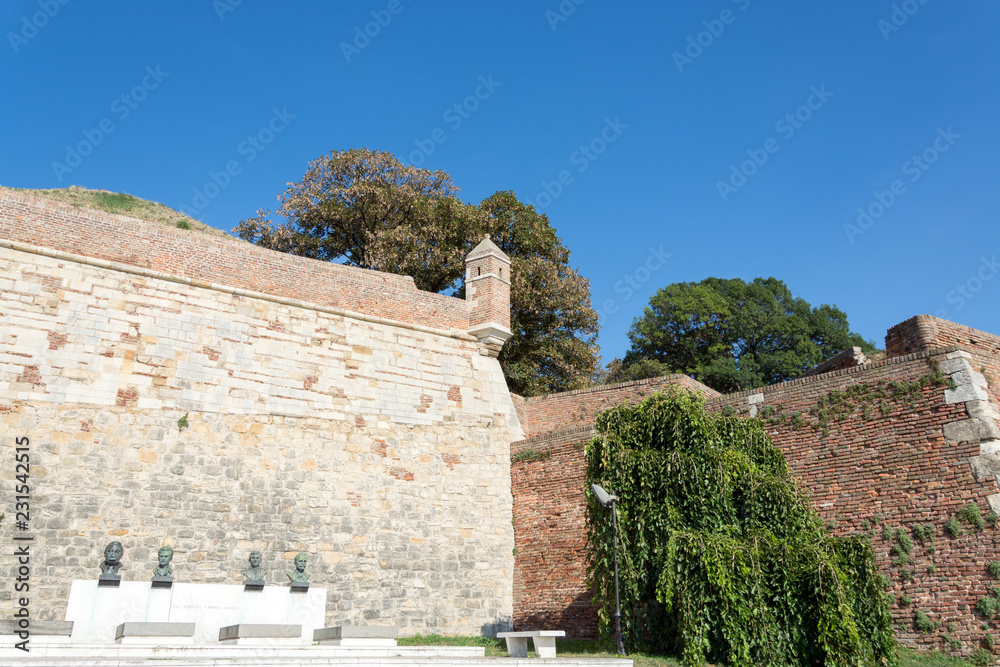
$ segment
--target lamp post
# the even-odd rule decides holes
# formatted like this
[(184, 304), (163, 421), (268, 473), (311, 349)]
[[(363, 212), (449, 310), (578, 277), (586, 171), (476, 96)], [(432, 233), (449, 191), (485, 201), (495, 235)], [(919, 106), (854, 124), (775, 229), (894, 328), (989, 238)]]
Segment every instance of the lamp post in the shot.
[(614, 494), (610, 494), (598, 484), (592, 484), (591, 488), (597, 500), (602, 506), (611, 508), (613, 523), (613, 552), (615, 595), (616, 606), (614, 616), (618, 655), (625, 656), (621, 626), (621, 622), (617, 546), (617, 516), (616, 505), (618, 498)]

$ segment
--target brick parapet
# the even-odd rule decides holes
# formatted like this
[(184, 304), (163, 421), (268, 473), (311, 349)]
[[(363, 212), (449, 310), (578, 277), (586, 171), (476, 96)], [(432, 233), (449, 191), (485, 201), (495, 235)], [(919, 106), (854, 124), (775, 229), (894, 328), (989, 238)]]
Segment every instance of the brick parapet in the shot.
[(464, 332), (468, 330), (470, 306), (464, 300), (418, 290), (410, 277), (372, 271), (275, 252), (234, 238), (220, 237), (175, 228), (119, 215), (90, 210), (44, 200), (27, 194), (0, 192), (0, 239), (156, 271), (170, 276), (292, 299), (403, 323)]
[(712, 396), (719, 396), (718, 392), (687, 376), (681, 375), (671, 375), (622, 383), (598, 386), (525, 399), (526, 422), (522, 422), (522, 427), (528, 437), (545, 433), (552, 430), (591, 424), (598, 413), (625, 402), (635, 403), (652, 394), (670, 387), (680, 387)]
[(886, 355), (891, 357), (953, 345), (959, 345), (967, 349), (989, 354), (1000, 354), (1000, 336), (928, 315), (917, 315), (889, 329), (886, 336)]

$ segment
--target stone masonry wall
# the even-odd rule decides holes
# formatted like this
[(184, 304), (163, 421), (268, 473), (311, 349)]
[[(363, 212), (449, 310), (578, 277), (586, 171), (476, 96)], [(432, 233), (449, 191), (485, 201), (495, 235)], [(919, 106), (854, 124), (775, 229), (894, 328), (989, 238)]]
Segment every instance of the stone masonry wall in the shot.
[[(985, 512), (1000, 509), (996, 475), (1000, 474), (1000, 412), (997, 407), (998, 356), (952, 345), (746, 392), (706, 398), (708, 410), (760, 417), (826, 520), (833, 521), (838, 534), (871, 533), (881, 569), (890, 580), (898, 636), (905, 644), (935, 646), (947, 641), (960, 643), (957, 652), (971, 653), (989, 632), (996, 637), (1000, 626), (975, 612), (976, 601), (999, 582), (987, 574), (987, 564), (1000, 558), (1000, 530), (990, 527), (951, 538), (943, 529), (949, 518), (973, 501)], [(569, 611), (585, 637), (596, 624), (596, 613), (587, 610), (588, 595), (581, 576), (551, 586), (555, 571), (582, 572), (586, 564), (573, 563), (578, 554), (585, 554), (586, 522), (545, 521), (544, 516), (571, 516), (568, 506), (585, 511), (582, 490), (586, 480), (582, 450), (568, 446), (565, 432), (555, 431), (512, 444), (512, 453), (528, 448), (551, 452), (548, 459), (513, 464), (517, 546), (515, 584), (526, 592), (515, 609), (515, 628), (538, 624), (555, 629)], [(910, 533), (915, 523), (935, 526), (934, 547), (914, 539), (913, 564), (895, 565), (894, 539), (883, 538), (885, 527)], [(860, 385), (858, 404), (842, 420), (821, 424), (811, 409), (832, 391), (842, 391)], [(878, 403), (867, 392), (886, 382), (913, 383), (932, 374), (936, 368), (955, 382), (955, 388), (936, 383), (910, 395)], [(940, 624), (932, 634), (918, 634), (912, 622), (918, 609)], [(586, 440), (587, 426), (577, 427), (571, 440)], [(526, 591), (552, 589), (547, 595), (528, 596)]]
[[(28, 436), (31, 443), (32, 614), (36, 620), (62, 619), (71, 580), (95, 578), (104, 546), (115, 538), (125, 545), (124, 580), (148, 580), (159, 545), (173, 545), (175, 578), (182, 581), (239, 583), (249, 550), (261, 549), (271, 584), (281, 583), (295, 553), (307, 552), (312, 584), (328, 588), (327, 623), (399, 625), (401, 633), (489, 634), (509, 625), (512, 614), (513, 538), (508, 443), (523, 436), (498, 363), (467, 333), (467, 304), (409, 289), (405, 280), (369, 272), (341, 283), (341, 267), (280, 256), (231, 242), (101, 214), (80, 214), (94, 247), (98, 258), (76, 256), (62, 247), (72, 211), (0, 200), (0, 231), (19, 239), (0, 243), (0, 457), (0, 505), (12, 520), (15, 438)], [(271, 284), (269, 274), (238, 273), (240, 262), (285, 267), (289, 283)], [(151, 248), (131, 266), (106, 260), (138, 251), (147, 241)], [(10, 549), (0, 554), (0, 576), (9, 577), (15, 566)], [(12, 586), (0, 588), (0, 611), (12, 607)], [(0, 524), (0, 543), (11, 545), (11, 519)], [(231, 270), (237, 287), (213, 284)], [(340, 307), (368, 305), (369, 313), (356, 315)], [(206, 261), (217, 275), (194, 277)], [(57, 249), (41, 250), (23, 244), (45, 242)], [(319, 305), (294, 299), (317, 298)]]

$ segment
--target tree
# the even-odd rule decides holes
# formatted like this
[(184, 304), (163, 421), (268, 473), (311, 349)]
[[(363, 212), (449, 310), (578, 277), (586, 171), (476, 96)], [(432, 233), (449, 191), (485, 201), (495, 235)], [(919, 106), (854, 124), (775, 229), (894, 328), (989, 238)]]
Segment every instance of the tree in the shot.
[(279, 196), (278, 214), (287, 220), (278, 226), (267, 219), (270, 211), (259, 211), (256, 217), (240, 222), (235, 230), (240, 237), (264, 247), (321, 260), (341, 262), (348, 265), (412, 276), (418, 289), (440, 292), (456, 288), (464, 270), (464, 254), (481, 239), (483, 216), (477, 207), (466, 204), (457, 199), (458, 190), (447, 173), (403, 165), (389, 153), (357, 149), (334, 151), (311, 162), (301, 181), (289, 184), (285, 192)]
[(241, 238), (274, 250), (360, 267), (412, 276), (418, 289), (464, 296), (464, 259), (486, 233), (512, 259), (511, 324), (513, 335), (499, 356), (510, 390), (527, 396), (587, 386), (596, 372), (598, 317), (590, 306), (589, 283), (569, 266), (569, 254), (544, 214), (540, 215), (509, 192), (498, 192), (476, 206), (457, 199), (458, 190), (448, 173), (403, 165), (389, 153), (358, 149), (332, 152), (312, 162), (302, 180), (288, 185), (277, 212), (286, 221), (279, 224), (268, 219), (269, 211), (259, 211), (255, 217), (240, 222), (235, 231)]
[[(618, 407), (598, 415), (595, 435), (586, 450), (587, 482), (599, 484), (618, 497), (619, 541), (622, 620), (626, 642), (632, 649), (679, 655), (686, 665), (723, 664), (732, 666), (883, 665), (895, 663), (894, 623), (883, 594), (888, 582), (879, 572), (872, 545), (864, 535), (835, 537), (791, 478), (784, 455), (775, 447), (761, 421), (705, 412), (703, 396), (677, 391), (653, 396), (638, 405)], [(615, 602), (612, 557), (612, 519), (588, 490), (588, 577), (604, 635), (608, 635)]]
[(814, 308), (803, 299), (794, 297), (783, 282), (774, 278), (757, 278), (749, 284), (740, 279), (707, 278), (699, 283), (675, 283), (661, 289), (652, 297), (642, 316), (634, 321), (629, 333), (631, 346), (622, 363), (622, 373), (628, 373), (633, 366), (654, 361), (675, 372), (690, 375), (718, 391), (731, 392), (780, 382), (797, 377), (816, 365), (849, 347), (858, 346), (866, 352), (874, 352), (875, 346), (850, 330), (846, 315), (834, 306), (824, 305)]
[(550, 225), (546, 215), (536, 213), (533, 207), (520, 202), (512, 192), (499, 192), (481, 202), (480, 208), (487, 217), (486, 227), (493, 241), (510, 257), (512, 263), (511, 306), (511, 327), (513, 335), (503, 348), (499, 358), (511, 391), (527, 396), (579, 388), (590, 385), (598, 367), (596, 338), (599, 330), (598, 315), (590, 305), (589, 282), (569, 266), (569, 254)]

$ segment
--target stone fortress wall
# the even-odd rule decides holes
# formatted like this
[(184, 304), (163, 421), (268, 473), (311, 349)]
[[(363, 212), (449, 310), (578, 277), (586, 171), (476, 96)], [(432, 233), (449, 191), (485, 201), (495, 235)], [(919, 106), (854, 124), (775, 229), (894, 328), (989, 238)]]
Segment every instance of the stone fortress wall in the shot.
[[(0, 525), (0, 577), (10, 582), (16, 566), (12, 551), (15, 438), (30, 437), (31, 613), (36, 620), (62, 620), (71, 580), (96, 578), (104, 546), (114, 539), (124, 544), (123, 579), (149, 581), (160, 545), (173, 546), (176, 581), (238, 583), (250, 550), (262, 550), (270, 584), (285, 584), (296, 552), (307, 553), (312, 585), (328, 588), (328, 624), (398, 625), (401, 633), (478, 634), (508, 627), (512, 616), (513, 538), (508, 443), (524, 436), (495, 354), (509, 331), (509, 261), (488, 242), (480, 245), (466, 263), (472, 280), (468, 301), (417, 291), (409, 278), (287, 256), (242, 242), (37, 200), (29, 196), (4, 194), (0, 196), (0, 471), (0, 506), (8, 516)], [(13, 608), (13, 586), (0, 587), (0, 609)]]
[[(710, 410), (761, 417), (823, 514), (842, 533), (870, 531), (883, 570), (891, 581), (900, 638), (907, 643), (958, 641), (966, 651), (999, 626), (975, 613), (975, 602), (998, 582), (985, 567), (1000, 556), (993, 527), (950, 538), (942, 525), (969, 501), (1000, 511), (996, 476), (1000, 471), (1000, 337), (919, 315), (889, 330), (886, 360), (873, 363), (847, 353), (811, 377), (725, 397), (681, 375), (526, 399), (508, 393), (496, 356), (509, 332), (509, 262), (491, 243), (480, 244), (467, 258), (468, 301), (417, 291), (411, 279), (274, 253), (249, 244), (5, 193), (0, 194), (0, 431), (1, 544), (12, 545), (15, 437), (31, 440), (31, 609), (35, 620), (62, 619), (71, 580), (96, 578), (104, 546), (113, 539), (125, 544), (124, 580), (149, 580), (159, 545), (172, 545), (177, 581), (238, 584), (250, 549), (263, 550), (271, 584), (282, 584), (297, 552), (307, 552), (313, 584), (328, 588), (327, 623), (399, 625), (401, 633), (492, 634), (509, 625), (565, 629), (578, 638), (596, 634), (596, 617), (585, 583), (584, 450), (597, 412), (673, 386), (702, 392)], [(909, 565), (893, 565), (895, 540), (882, 539), (883, 527), (910, 529), (916, 523), (935, 525), (934, 551), (918, 540)], [(913, 383), (937, 369), (954, 381), (955, 389), (938, 384), (877, 405), (867, 398), (881, 382)], [(811, 410), (824, 398), (857, 387), (857, 406), (841, 420), (821, 424)], [(912, 621), (918, 609), (940, 624), (931, 634), (917, 634)], [(0, 575), (9, 579), (16, 566), (11, 548), (0, 551)], [(0, 613), (14, 605), (12, 586), (0, 587)]]
[[(579, 637), (596, 637), (598, 620), (585, 583), (586, 563), (585, 445), (593, 435), (593, 419), (598, 411), (624, 402), (635, 402), (667, 384), (702, 391), (708, 410), (760, 417), (819, 510), (839, 534), (870, 533), (882, 571), (890, 580), (898, 638), (905, 643), (951, 648), (968, 653), (984, 644), (986, 634), (999, 638), (1000, 624), (977, 613), (975, 604), (1000, 582), (988, 573), (989, 562), (1000, 561), (1000, 527), (978, 531), (963, 523), (964, 534), (954, 538), (943, 529), (949, 518), (971, 502), (1000, 513), (997, 477), (1000, 465), (1000, 337), (928, 316), (917, 316), (888, 330), (886, 360), (852, 366), (755, 390), (723, 396), (680, 375), (519, 401), (525, 440), (511, 444), (516, 546), (514, 603), (516, 627), (567, 627)], [(912, 563), (898, 563), (898, 538), (885, 539), (883, 531), (903, 529), (911, 537), (914, 524), (934, 525), (934, 542), (913, 539)], [(814, 407), (854, 387), (839, 420), (831, 413), (823, 422)], [(937, 371), (953, 381), (954, 389), (940, 381), (908, 394), (909, 387)], [(929, 633), (919, 633), (913, 622), (918, 610), (939, 626)], [(908, 392), (892, 399), (880, 400), (878, 391), (889, 383)]]

